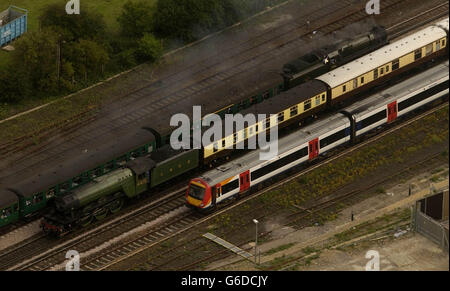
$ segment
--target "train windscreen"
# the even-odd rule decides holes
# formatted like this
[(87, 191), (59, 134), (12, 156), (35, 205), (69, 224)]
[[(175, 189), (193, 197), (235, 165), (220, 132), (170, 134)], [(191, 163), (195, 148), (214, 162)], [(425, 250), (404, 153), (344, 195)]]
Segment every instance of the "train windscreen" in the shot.
[(205, 193), (205, 188), (203, 187), (201, 187), (193, 183), (190, 184), (189, 192), (189, 196), (196, 199), (201, 200), (203, 200)]

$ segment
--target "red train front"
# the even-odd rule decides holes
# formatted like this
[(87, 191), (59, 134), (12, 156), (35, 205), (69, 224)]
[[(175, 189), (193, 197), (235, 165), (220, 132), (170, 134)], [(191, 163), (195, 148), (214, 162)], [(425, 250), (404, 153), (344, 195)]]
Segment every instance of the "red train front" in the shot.
[(191, 180), (188, 187), (186, 194), (187, 206), (201, 210), (206, 210), (210, 209), (213, 205), (212, 206), (211, 192), (211, 188), (205, 180), (198, 178)]

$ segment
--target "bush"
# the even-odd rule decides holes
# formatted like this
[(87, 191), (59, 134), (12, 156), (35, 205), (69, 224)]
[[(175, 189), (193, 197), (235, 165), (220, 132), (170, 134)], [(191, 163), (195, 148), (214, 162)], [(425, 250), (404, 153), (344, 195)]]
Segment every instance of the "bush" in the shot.
[[(101, 14), (89, 11), (86, 7), (81, 7), (83, 12), (77, 15), (68, 15), (65, 10), (66, 0), (61, 0), (61, 2), (52, 4), (47, 6), (40, 19), (42, 27), (46, 28), (50, 28), (59, 34), (64, 41), (77, 41), (82, 38), (85, 39), (98, 40), (104, 37), (106, 29), (106, 25)], [(81, 1), (81, 6), (83, 2)]]
[(152, 5), (145, 1), (134, 2), (128, 1), (123, 7), (123, 11), (121, 15), (117, 19), (121, 27), (121, 34), (126, 37), (131, 38), (139, 39), (146, 33), (151, 33), (153, 30), (153, 9)]
[(161, 56), (163, 52), (163, 47), (160, 40), (156, 39), (153, 35), (149, 34), (146, 33), (140, 40), (138, 44), (137, 55), (138, 60), (143, 61), (151, 61), (153, 62), (158, 60)]

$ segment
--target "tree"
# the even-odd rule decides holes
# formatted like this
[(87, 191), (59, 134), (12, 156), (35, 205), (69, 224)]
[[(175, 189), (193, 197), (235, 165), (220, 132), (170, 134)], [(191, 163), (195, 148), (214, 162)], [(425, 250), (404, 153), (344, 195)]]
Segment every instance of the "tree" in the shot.
[[(96, 77), (104, 73), (104, 67), (109, 60), (108, 54), (104, 47), (97, 43), (91, 40), (80, 39), (77, 43), (72, 43), (69, 49), (67, 58), (70, 60), (71, 66), (73, 69), (74, 75), (84, 79), (84, 81), (88, 81), (88, 77)], [(69, 70), (71, 68), (66, 68)]]
[(149, 61), (154, 62), (158, 60), (161, 56), (163, 52), (163, 47), (161, 41), (157, 39), (152, 35), (147, 33), (145, 33), (143, 37), (140, 40), (138, 44), (137, 54), (137, 58), (142, 61)]
[(122, 36), (134, 38), (138, 39), (142, 37), (145, 33), (151, 33), (153, 30), (153, 6), (146, 1), (133, 2), (129, 1), (124, 4), (122, 14), (118, 17), (118, 21), (121, 27), (121, 32)]
[(223, 27), (223, 10), (222, 1), (218, 0), (165, 0), (163, 1), (158, 1), (154, 21), (154, 30), (158, 37), (165, 38), (169, 38), (180, 39), (186, 42), (194, 40), (200, 37), (215, 27)]
[(103, 39), (106, 29), (106, 25), (101, 14), (89, 10), (85, 7), (81, 7), (83, 13), (70, 15), (66, 13), (65, 8), (67, 1), (65, 0), (61, 0), (60, 2), (48, 5), (42, 14), (40, 19), (42, 27), (52, 29), (61, 35), (62, 39), (66, 41), (77, 41), (82, 38), (85, 39), (98, 40)]
[(58, 91), (57, 75), (59, 70), (58, 66), (59, 62), (58, 57), (58, 38), (55, 32), (51, 30), (44, 30), (40, 32), (30, 32), (22, 36), (15, 44), (16, 48), (12, 56), (12, 69), (19, 74), (24, 82), (24, 86), (33, 90), (35, 95), (46, 93), (54, 93)]

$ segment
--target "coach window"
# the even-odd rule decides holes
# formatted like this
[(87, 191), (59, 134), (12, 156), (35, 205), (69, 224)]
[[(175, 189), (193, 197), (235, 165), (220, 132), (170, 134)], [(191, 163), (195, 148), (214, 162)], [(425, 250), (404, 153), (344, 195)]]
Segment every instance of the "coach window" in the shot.
[(397, 59), (393, 61), (392, 65), (392, 69), (393, 71), (399, 69), (399, 59)]
[(433, 49), (433, 45), (432, 43), (426, 46), (426, 56), (430, 55), (431, 53), (432, 55)]
[(290, 116), (292, 117), (297, 115), (298, 113), (298, 105), (291, 107), (290, 110)]
[(311, 100), (308, 100), (304, 102), (304, 111), (306, 111), (310, 109), (311, 109)]
[(435, 42), (436, 47), (436, 51), (440, 50), (440, 42), (438, 41)]
[(315, 106), (321, 105), (320, 104), (320, 96), (317, 96), (315, 99)]
[(325, 94), (322, 94), (322, 102), (326, 101), (325, 100)]
[(414, 57), (415, 61), (416, 61), (422, 57), (422, 49), (419, 49), (415, 51)]
[(374, 75), (374, 79), (377, 79), (378, 77), (378, 69), (376, 69), (373, 71)]
[(388, 65), (384, 68), (386, 69), (386, 73), (390, 72), (389, 71), (389, 65)]
[(344, 92), (346, 92), (346, 85), (343, 85), (342, 90)]
[(353, 88), (357, 88), (358, 86), (357, 79), (354, 79), (353, 82)]
[(284, 112), (282, 112), (278, 114), (278, 122), (283, 122), (284, 120)]
[(383, 75), (384, 73), (384, 68), (380, 68), (380, 75)]
[(222, 141), (222, 148), (225, 148), (226, 144), (226, 142), (224, 138)]
[(441, 47), (445, 47), (446, 41), (445, 43), (445, 39), (442, 39), (441, 42)]
[(364, 80), (365, 82), (364, 77), (361, 77), (360, 81), (361, 85), (364, 84)]

